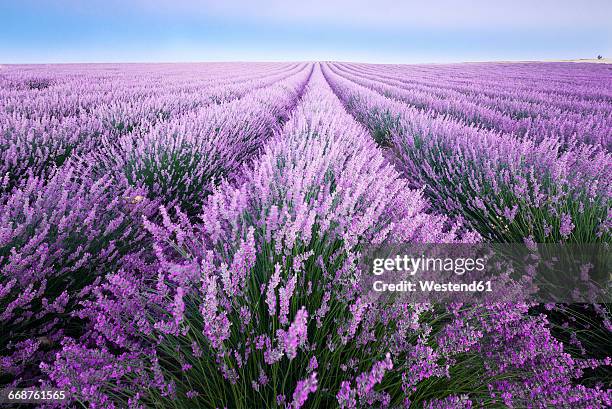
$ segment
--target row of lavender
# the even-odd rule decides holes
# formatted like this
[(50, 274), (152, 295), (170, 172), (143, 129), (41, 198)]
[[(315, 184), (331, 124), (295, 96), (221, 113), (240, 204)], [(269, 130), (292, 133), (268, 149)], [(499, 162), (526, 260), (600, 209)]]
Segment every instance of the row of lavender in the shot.
[[(552, 124), (547, 125), (551, 136), (541, 135), (537, 137), (502, 131), (505, 122), (494, 122), (494, 129), (487, 129), (473, 125), (472, 118), (454, 116), (435, 107), (440, 105), (471, 108), (460, 98), (450, 100), (430, 95), (428, 107), (414, 106), (406, 98), (412, 98), (417, 92), (386, 86), (383, 82), (351, 74), (331, 64), (325, 67), (325, 72), (333, 87), (352, 114), (368, 128), (379, 143), (391, 147), (399, 168), (414, 187), (423, 187), (432, 204), (441, 212), (464, 220), (484, 237), (497, 242), (572, 242), (581, 243), (610, 242), (612, 182), (608, 175), (612, 174), (612, 155), (599, 143), (593, 145), (575, 142), (569, 145), (555, 133), (561, 131)], [(608, 143), (612, 140), (612, 100), (606, 102), (607, 112), (602, 118), (601, 138)], [(480, 116), (489, 109), (479, 105), (477, 109)]]
[[(349, 111), (366, 126), (382, 145), (388, 147), (389, 155), (411, 186), (421, 186), (435, 209), (464, 222), (482, 235), (484, 239), (496, 242), (523, 242), (530, 246), (536, 243), (600, 243), (609, 247), (612, 221), (610, 179), (612, 159), (605, 143), (586, 143), (575, 138), (572, 144), (565, 143), (560, 130), (550, 121), (549, 134), (537, 136), (502, 131), (503, 126), (487, 127), (467, 121), (468, 116), (437, 111), (434, 106), (457, 105), (457, 101), (430, 97), (433, 106), (417, 106), (410, 104), (399, 91), (393, 97), (375, 81), (364, 82), (361, 77), (347, 74), (334, 64), (326, 67), (326, 75)], [(443, 89), (446, 82), (468, 94), (473, 94), (479, 110), (492, 96), (498, 105), (509, 95), (513, 95), (511, 100), (535, 100), (549, 94), (549, 103), (568, 106), (581, 99), (585, 103), (574, 110), (612, 112), (612, 104), (606, 94), (610, 87), (610, 77), (605, 75), (608, 69), (590, 65), (558, 64), (486, 64), (433, 67), (365, 67), (380, 71), (383, 78), (387, 70), (413, 72), (413, 83), (432, 81), (428, 76), (435, 76)], [(611, 355), (609, 336), (612, 329), (609, 306), (557, 306), (546, 314), (552, 318), (551, 327), (557, 337), (567, 342), (565, 349), (575, 356), (607, 357)], [(490, 78), (522, 91), (503, 96), (503, 86), (491, 84)], [(602, 138), (609, 143), (612, 135), (610, 121), (606, 118)], [(530, 93), (521, 88), (526, 82), (535, 90)], [(599, 374), (609, 380), (609, 367)], [(564, 90), (559, 89), (556, 83), (568, 84)], [(503, 103), (500, 111), (511, 112)], [(465, 104), (467, 110), (475, 108)], [(594, 84), (604, 84), (596, 89)]]
[[(375, 81), (366, 81), (337, 68), (338, 64), (327, 64), (324, 69), (326, 77), (350, 113), (367, 127), (382, 146), (388, 148), (389, 157), (413, 187), (422, 187), (435, 209), (461, 221), (480, 233), (484, 239), (499, 242), (523, 242), (530, 246), (536, 242), (569, 243), (602, 243), (606, 246), (610, 245), (611, 205), (610, 175), (612, 171), (612, 158), (606, 147), (612, 136), (610, 120), (606, 119), (601, 144), (575, 140), (572, 144), (564, 143), (559, 131), (551, 124), (550, 134), (533, 137), (528, 134), (510, 133), (466, 121), (467, 115), (451, 115), (449, 111), (438, 111), (433, 106), (452, 105), (457, 101), (437, 100), (430, 106), (412, 105), (403, 97), (411, 93), (392, 92)], [(547, 324), (556, 335), (568, 342), (563, 348), (574, 356), (598, 356), (609, 360), (610, 352), (609, 334), (612, 330), (609, 307), (601, 305), (583, 306), (556, 306), (546, 306), (553, 321)], [(436, 74), (443, 84), (445, 70), (471, 72), (464, 66), (431, 68), (423, 67), (402, 67), (406, 71), (428, 71)], [(601, 68), (587, 66), (575, 70), (589, 73), (602, 84), (609, 84), (609, 78)], [(556, 80), (553, 64), (546, 80), (534, 81), (543, 88)], [(589, 100), (606, 94), (607, 86), (591, 94), (583, 94), (582, 99)], [(612, 112), (612, 105), (608, 98), (606, 103), (598, 102), (597, 110)], [(569, 83), (572, 64), (563, 67), (563, 73)], [(608, 383), (610, 364), (600, 374)], [(387, 68), (371, 67), (384, 74)], [(487, 65), (494, 73), (500, 66)], [(537, 72), (541, 63), (529, 67)], [(502, 78), (498, 70), (492, 77)], [(540, 306), (530, 312), (543, 311)]]
[[(506, 154), (516, 148), (509, 136), (471, 128), (451, 118), (436, 118), (342, 78), (335, 66), (286, 66), (281, 82), (251, 90), (236, 100), (193, 109), (98, 137), (92, 146), (72, 155), (60, 168), (23, 178), (3, 196), (0, 299), (8, 312), (0, 317), (8, 329), (2, 367), (27, 382), (41, 360), (44, 381), (71, 391), (87, 406), (232, 407), (268, 406), (355, 407), (425, 405), (429, 407), (469, 407), (477, 405), (604, 407), (610, 403), (610, 392), (573, 384), (585, 369), (610, 363), (605, 360), (572, 358), (550, 332), (546, 317), (528, 315), (529, 305), (474, 307), (457, 306), (394, 305), (383, 309), (359, 299), (354, 262), (362, 245), (400, 238), (408, 242), (471, 242), (490, 231), (505, 231), (486, 220), (482, 229), (454, 201), (458, 182), (469, 176), (491, 177), (495, 158), (482, 149), (506, 142)], [(451, 160), (455, 138), (489, 141), (470, 150), (467, 160), (456, 159), (455, 179), (445, 180), (435, 161), (416, 161), (399, 148), (410, 146), (413, 135), (427, 136), (413, 152)], [(584, 146), (584, 161), (559, 160), (555, 183), (565, 182), (576, 168), (595, 178), (599, 169), (586, 166), (591, 154), (606, 155)], [(545, 143), (527, 163), (552, 167), (554, 155), (568, 151)], [(531, 188), (534, 177), (519, 161), (499, 179), (507, 184), (531, 175), (523, 185)], [(392, 145), (399, 166), (391, 165), (368, 132), (348, 114), (342, 104), (384, 145)], [(603, 188), (596, 186), (589, 198), (609, 198), (608, 182), (599, 175)], [(483, 202), (494, 208), (497, 195), (490, 193)], [(447, 182), (452, 185), (436, 196), (432, 190)], [(525, 155), (538, 144), (530, 143), (515, 155)], [(292, 111), (309, 77), (309, 84), (296, 109)], [(571, 229), (562, 239), (580, 239)], [(507, 208), (522, 218), (524, 208)], [(424, 186), (433, 209), (418, 189)]]
[[(484, 128), (515, 135), (536, 138), (555, 137), (568, 146), (577, 143), (601, 144), (609, 150), (612, 146), (610, 135), (610, 123), (612, 119), (612, 95), (606, 94), (612, 83), (606, 67), (587, 67), (563, 64), (544, 64), (545, 69), (539, 74), (547, 77), (535, 77), (521, 86), (525, 76), (538, 72), (538, 64), (530, 64), (511, 71), (516, 65), (478, 65), (447, 73), (436, 67), (423, 68), (413, 73), (414, 68), (393, 69), (389, 67), (378, 68), (338, 65), (333, 66), (344, 76), (362, 85), (372, 88), (386, 96), (403, 101), (414, 107), (441, 115), (447, 115)], [(497, 81), (493, 84), (481, 73), (485, 69)], [(465, 76), (472, 71), (474, 76)]]
[[(172, 205), (199, 190), (210, 191), (216, 178), (231, 178), (238, 169), (237, 158), (248, 158), (286, 119), (313, 69), (309, 64), (234, 65), (177, 67), (173, 66), (96, 67), (2, 68), (1, 154), (3, 167), (0, 200), (0, 320), (2, 324), (0, 362), (2, 381), (28, 385), (40, 378), (40, 363), (52, 359), (65, 337), (79, 337), (88, 332), (88, 324), (74, 314), (102, 278), (121, 267), (127, 256), (152, 255), (151, 240), (142, 225), (142, 217), (157, 218), (159, 204)], [(201, 166), (199, 173), (193, 173), (194, 166)]]
[(128, 134), (143, 134), (156, 124), (180, 117), (190, 112), (205, 111), (210, 104), (220, 104), (241, 98), (255, 89), (264, 88), (305, 69), (304, 65), (293, 64), (285, 66), (261, 67), (256, 71), (246, 65), (234, 67), (235, 74), (227, 73), (221, 78), (223, 72), (207, 74), (207, 66), (192, 67), (190, 76), (182, 70), (173, 75), (173, 66), (147, 67), (136, 66), (125, 71), (89, 71), (85, 68), (74, 69), (70, 67), (42, 72), (47, 76), (41, 80), (39, 71), (30, 72), (26, 70), (5, 73), (2, 78), (0, 92), (1, 122), (0, 134), (2, 146), (0, 172), (5, 186), (12, 187), (16, 179), (25, 173), (40, 174), (48, 168), (61, 165), (70, 155), (89, 152), (97, 146), (102, 138), (115, 138)]

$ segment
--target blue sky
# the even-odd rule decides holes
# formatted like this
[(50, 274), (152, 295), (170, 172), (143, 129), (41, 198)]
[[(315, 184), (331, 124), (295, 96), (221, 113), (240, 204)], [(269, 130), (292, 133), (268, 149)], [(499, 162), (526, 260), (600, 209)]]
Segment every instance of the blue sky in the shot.
[(176, 0), (172, 1), (150, 0), (0, 0), (0, 63), (176, 61), (239, 61), (334, 60), (376, 62), (433, 62), (591, 58), (598, 54), (612, 57), (612, 0), (516, 0), (512, 1), (474, 0), (455, 1), (447, 0), (374, 0), (318, 0), (304, 1), (260, 0), (244, 1)]

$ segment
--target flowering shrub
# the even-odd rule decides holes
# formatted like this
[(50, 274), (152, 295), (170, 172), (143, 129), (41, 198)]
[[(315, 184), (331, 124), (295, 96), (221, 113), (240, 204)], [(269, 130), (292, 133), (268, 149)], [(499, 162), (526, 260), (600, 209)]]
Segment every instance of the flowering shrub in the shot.
[(0, 320), (3, 330), (1, 335), (1, 370), (19, 382), (28, 383), (37, 372), (38, 362), (45, 359), (65, 335), (76, 335), (81, 331), (70, 315), (85, 296), (89, 285), (120, 265), (123, 257), (128, 254), (138, 255), (146, 250), (144, 229), (139, 221), (142, 216), (150, 217), (157, 206), (155, 202), (145, 198), (141, 190), (112, 184), (110, 178), (93, 179), (75, 176), (74, 168), (68, 165), (53, 173), (47, 180), (32, 175), (0, 200)]

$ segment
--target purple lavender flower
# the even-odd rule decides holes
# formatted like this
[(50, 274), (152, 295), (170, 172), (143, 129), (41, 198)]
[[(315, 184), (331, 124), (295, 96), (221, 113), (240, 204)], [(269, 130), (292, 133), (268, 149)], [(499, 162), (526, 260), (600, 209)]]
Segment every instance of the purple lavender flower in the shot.
[(290, 360), (294, 359), (296, 356), (298, 348), (304, 345), (307, 340), (307, 332), (308, 314), (305, 308), (303, 306), (296, 314), (293, 322), (287, 331), (280, 329), (277, 332), (277, 336), (281, 345), (282, 345), (284, 352)]
[(559, 230), (560, 234), (565, 238), (567, 238), (571, 233), (574, 230), (575, 226), (572, 222), (572, 219), (570, 215), (566, 213), (565, 213), (561, 215), (561, 222)]
[(340, 386), (340, 388), (336, 396), (340, 408), (345, 409), (352, 409), (356, 407), (356, 390), (352, 389), (349, 381), (343, 381)]
[(308, 378), (298, 381), (292, 397), (292, 401), (290, 405), (291, 409), (298, 409), (302, 407), (306, 401), (310, 393), (316, 393), (318, 385), (317, 377), (317, 373), (313, 372)]

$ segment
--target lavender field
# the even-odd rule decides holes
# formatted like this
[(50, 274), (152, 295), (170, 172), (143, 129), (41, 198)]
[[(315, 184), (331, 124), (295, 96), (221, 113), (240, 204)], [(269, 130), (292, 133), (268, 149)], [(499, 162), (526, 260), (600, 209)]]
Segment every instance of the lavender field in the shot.
[(358, 262), (363, 247), (397, 241), (408, 243), (557, 243), (609, 245), (612, 241), (612, 65), (580, 63), (485, 63), (437, 65), (383, 65), (327, 62), (315, 63), (80, 64), (0, 66), (0, 386), (60, 388), (71, 396), (59, 406), (98, 408), (461, 408), (484, 407), (535, 408), (604, 408), (612, 406), (612, 354), (610, 305), (511, 303), (476, 304), (372, 303), (361, 296)]

